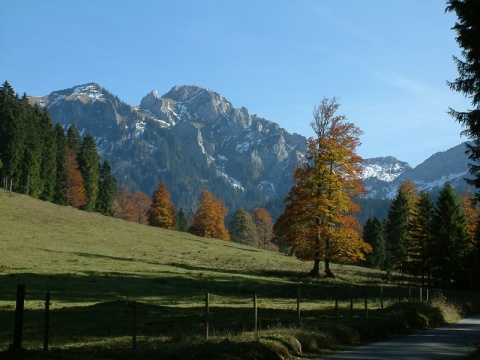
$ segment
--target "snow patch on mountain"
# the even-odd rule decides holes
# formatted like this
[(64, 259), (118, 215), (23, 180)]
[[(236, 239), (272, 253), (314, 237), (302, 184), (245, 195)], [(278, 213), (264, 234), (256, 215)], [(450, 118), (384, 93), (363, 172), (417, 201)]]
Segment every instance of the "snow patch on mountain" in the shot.
[(382, 157), (367, 159), (365, 159), (362, 165), (362, 180), (372, 179), (372, 178), (387, 182), (391, 182), (393, 181), (404, 172), (412, 169), (408, 163), (400, 161), (392, 156), (387, 157)]

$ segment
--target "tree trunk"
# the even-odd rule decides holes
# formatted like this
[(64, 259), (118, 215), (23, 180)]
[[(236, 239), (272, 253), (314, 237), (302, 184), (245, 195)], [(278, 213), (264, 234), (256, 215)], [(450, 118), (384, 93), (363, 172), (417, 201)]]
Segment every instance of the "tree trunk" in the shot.
[(312, 269), (309, 274), (310, 276), (314, 276), (316, 277), (320, 276), (320, 246), (321, 240), (320, 227), (321, 219), (317, 217), (316, 221), (317, 225), (317, 235), (315, 240), (316, 250), (314, 256), (314, 265)]
[(330, 267), (330, 260), (326, 258), (325, 261), (325, 270), (324, 270), (326, 277), (335, 278), (335, 276), (331, 270)]
[(336, 277), (335, 276), (331, 270), (330, 267), (329, 251), (330, 247), (330, 242), (328, 236), (325, 242), (325, 269), (324, 271), (326, 276), (332, 278)]
[[(312, 269), (309, 274), (311, 276), (317, 277), (315, 276), (320, 276), (320, 261), (319, 254), (317, 252), (316, 255), (314, 262), (314, 265)], [(318, 258), (317, 255), (317, 253), (318, 254)]]

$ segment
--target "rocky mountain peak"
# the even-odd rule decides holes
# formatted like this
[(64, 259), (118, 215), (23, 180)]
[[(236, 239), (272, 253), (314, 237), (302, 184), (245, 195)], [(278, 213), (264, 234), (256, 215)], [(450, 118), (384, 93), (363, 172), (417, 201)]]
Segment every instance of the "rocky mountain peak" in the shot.
[(403, 173), (412, 169), (412, 167), (407, 163), (399, 160), (392, 156), (385, 157), (380, 157), (365, 159), (362, 165), (362, 178), (365, 180), (372, 178), (375, 178), (382, 181), (391, 182), (395, 180), (399, 176)]
[[(150, 193), (155, 189), (159, 181), (166, 181), (177, 205), (186, 207), (193, 206), (202, 189), (207, 187), (214, 192), (221, 192), (229, 202), (228, 206), (233, 209), (240, 205), (245, 206), (277, 197), (282, 198), (290, 190), (294, 169), (305, 156), (306, 148), (306, 138), (297, 134), (290, 134), (277, 124), (255, 115), (250, 115), (246, 108), (234, 108), (230, 102), (216, 92), (197, 86), (176, 86), (161, 97), (156, 89), (145, 96), (138, 107), (129, 106), (95, 83), (87, 83), (39, 97), (30, 97), (30, 101), (47, 108), (54, 122), (60, 123), (66, 128), (74, 121), (82, 134), (90, 133), (95, 139), (101, 156), (110, 160), (115, 176), (131, 188)], [(437, 153), (413, 170), (410, 165), (391, 156), (365, 159), (363, 163), (363, 179), (370, 198), (385, 199), (394, 197), (400, 183), (405, 180), (410, 180), (422, 190), (436, 191), (448, 180), (457, 189), (464, 187), (468, 169), (465, 146), (461, 145), (441, 153)]]

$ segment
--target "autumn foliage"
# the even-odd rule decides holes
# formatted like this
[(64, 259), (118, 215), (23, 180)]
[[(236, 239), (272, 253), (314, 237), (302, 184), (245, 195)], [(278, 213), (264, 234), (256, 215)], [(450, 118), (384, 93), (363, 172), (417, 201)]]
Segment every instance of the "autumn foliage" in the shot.
[(273, 222), (267, 210), (263, 208), (255, 208), (250, 211), (253, 221), (256, 227), (259, 239), (259, 247), (263, 249), (272, 250), (278, 250), (278, 246), (273, 243)]
[(225, 226), (225, 217), (228, 211), (228, 208), (224, 206), (221, 200), (214, 197), (209, 191), (205, 189), (201, 193), (199, 206), (194, 216), (191, 232), (196, 235), (209, 238), (215, 238), (229, 241), (230, 237), (228, 231)]
[(148, 220), (150, 225), (172, 230), (176, 230), (176, 212), (174, 204), (170, 201), (170, 194), (165, 183), (159, 183), (157, 188), (154, 192), (152, 198), (152, 204), (147, 212)]
[(364, 254), (371, 251), (371, 246), (363, 241), (361, 234), (361, 227), (354, 213), (359, 211), (359, 206), (352, 201), (365, 191), (360, 176), (361, 170), (359, 166), (362, 160), (355, 152), (361, 132), (354, 124), (346, 122), (344, 116), (333, 115), (340, 105), (335, 100), (324, 99), (320, 105), (314, 109), (314, 121), (311, 125), (318, 137), (309, 139), (307, 145), (307, 161), (295, 170), (293, 186), (286, 198), (286, 209), (275, 225), (277, 235), (299, 259), (315, 261), (310, 275), (319, 275), (319, 264), (322, 259), (325, 263), (325, 273), (329, 276), (333, 276), (329, 267), (330, 261), (345, 263), (355, 263), (366, 258)]
[(78, 163), (76, 159), (76, 155), (74, 151), (67, 146), (65, 149), (65, 167), (67, 175), (67, 191), (66, 196), (67, 200), (67, 204), (76, 208), (82, 208), (87, 202), (84, 181), (81, 172), (80, 172)]
[(132, 222), (136, 222), (140, 224), (148, 225), (148, 219), (147, 212), (153, 202), (148, 195), (139, 191), (132, 194), (126, 187), (122, 187), (117, 193), (114, 202), (114, 216), (121, 219)]

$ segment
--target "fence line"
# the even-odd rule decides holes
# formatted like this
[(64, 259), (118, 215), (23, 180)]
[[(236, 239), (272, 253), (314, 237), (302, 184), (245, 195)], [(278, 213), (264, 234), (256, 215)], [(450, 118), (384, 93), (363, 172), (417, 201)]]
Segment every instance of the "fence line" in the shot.
[[(333, 317), (334, 321), (339, 322), (340, 318), (342, 300), (350, 305), (347, 309), (343, 307), (343, 312), (349, 311), (350, 321), (354, 322), (355, 318), (369, 320), (369, 311), (374, 310), (380, 310), (380, 316), (382, 316), (386, 300), (402, 302), (403, 301), (428, 301), (430, 296), (429, 289), (418, 288), (418, 292), (413, 292), (411, 287), (406, 288), (408, 292), (405, 297), (405, 288), (399, 285), (394, 289), (390, 288), (390, 297), (386, 296), (384, 286), (379, 287), (378, 297), (366, 289), (371, 287), (357, 287), (350, 286), (347, 296), (342, 297), (338, 288), (333, 295), (333, 305), (324, 305), (330, 302), (326, 299), (309, 299), (309, 295), (305, 292), (302, 293), (300, 285), (297, 289), (296, 300), (293, 296), (289, 298), (284, 298), (283, 308), (271, 306), (272, 299), (258, 297), (257, 293), (253, 293), (253, 312), (252, 316), (253, 330), (258, 337), (260, 329), (259, 314), (269, 311), (291, 311), (291, 319), (296, 311), (296, 326), (302, 326), (304, 315), (314, 311), (325, 311), (328, 318)], [(17, 291), (12, 349), (21, 349), (23, 327), (25, 294), (25, 285), (17, 285)], [(207, 292), (205, 296), (204, 315), (204, 330), (205, 340), (209, 341), (210, 331), (212, 327), (212, 319), (215, 323), (215, 316), (212, 317), (211, 309), (228, 309), (228, 303), (215, 303), (215, 299), (211, 297), (212, 294)], [(43, 351), (49, 351), (50, 334), (53, 330), (50, 318), (51, 293), (47, 291), (45, 295), (45, 304), (43, 322)], [(131, 336), (133, 349), (137, 348), (138, 318), (138, 310), (136, 301), (128, 302), (131, 311)], [(263, 300), (270, 301), (270, 307), (258, 309)], [(247, 299), (246, 303), (236, 310), (245, 309)], [(316, 301), (321, 301), (321, 306), (317, 306)], [(359, 304), (360, 300), (363, 304), (361, 311)], [(222, 296), (216, 295), (217, 299)]]

